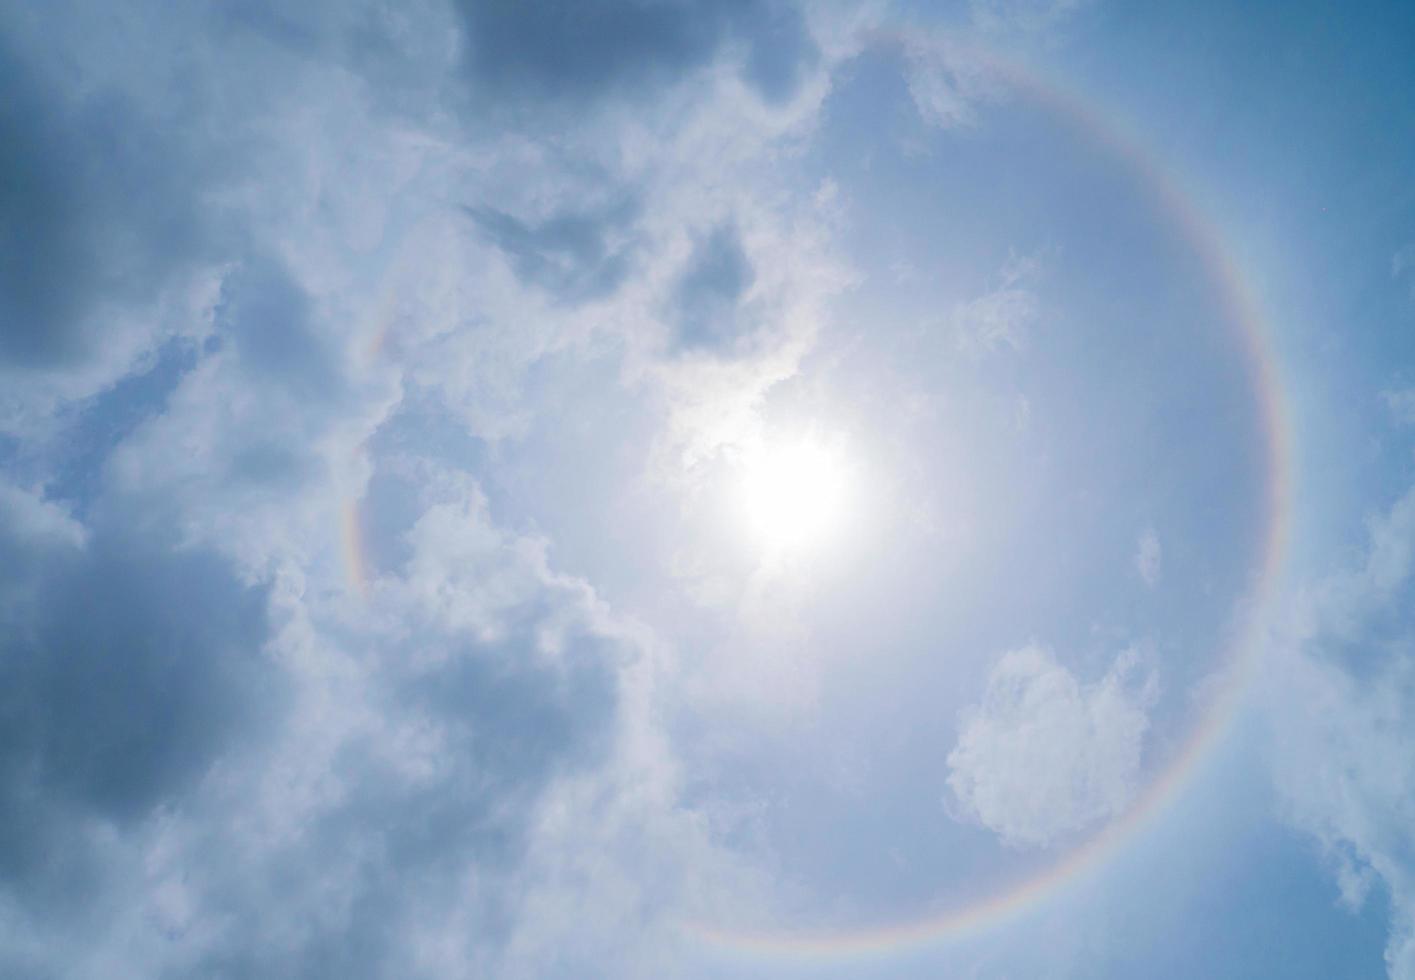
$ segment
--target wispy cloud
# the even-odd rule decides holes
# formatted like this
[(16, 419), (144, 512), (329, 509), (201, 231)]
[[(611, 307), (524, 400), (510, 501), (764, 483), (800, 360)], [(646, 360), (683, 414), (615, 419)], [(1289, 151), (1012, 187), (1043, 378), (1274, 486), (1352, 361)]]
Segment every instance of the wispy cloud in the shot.
[(1021, 351), (1028, 345), (1028, 332), (1038, 316), (1038, 301), (1031, 285), (1040, 268), (1037, 258), (1012, 256), (999, 272), (997, 285), (986, 293), (958, 305), (951, 312), (948, 320), (958, 351), (972, 355), (989, 354), (1000, 350)]
[(1415, 668), (1408, 654), (1415, 639), (1401, 613), (1408, 605), (1415, 545), (1415, 491), (1411, 491), (1371, 524), (1367, 551), (1360, 565), (1317, 582), (1292, 604), (1284, 630), (1274, 639), (1267, 706), (1274, 733), (1272, 757), (1287, 816), (1321, 843), (1336, 872), (1343, 903), (1359, 908), (1377, 879), (1388, 892), (1391, 905), (1391, 932), (1385, 958), (1392, 978), (1415, 976), (1415, 875), (1412, 871), (1410, 826), (1415, 826), (1415, 774), (1409, 762), (1415, 755)]

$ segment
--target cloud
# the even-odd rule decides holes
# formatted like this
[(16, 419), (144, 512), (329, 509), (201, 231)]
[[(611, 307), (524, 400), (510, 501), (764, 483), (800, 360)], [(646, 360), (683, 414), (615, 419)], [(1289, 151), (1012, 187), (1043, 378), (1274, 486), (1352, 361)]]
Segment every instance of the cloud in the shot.
[[(30, 60), (5, 62), (19, 94), (0, 111), (3, 164), (28, 195), (0, 234), (0, 251), (38, 243), (20, 279), (0, 274), (4, 421), (14, 440), (0, 499), (0, 605), (4, 629), (0, 706), (0, 973), (76, 976), (663, 975), (676, 961), (673, 916), (748, 901), (760, 886), (682, 796), (659, 687), (670, 660), (658, 639), (609, 608), (585, 581), (556, 572), (544, 537), (500, 525), (484, 487), (488, 458), (534, 419), (537, 372), (564, 350), (609, 351), (629, 393), (668, 406), (668, 432), (691, 406), (715, 421), (727, 402), (750, 414), (762, 390), (790, 375), (814, 336), (821, 302), (842, 280), (826, 254), (813, 188), (782, 198), (788, 179), (751, 173), (763, 147), (804, 123), (823, 91), (811, 27), (792, 4), (689, 4), (611, 3), (587, 35), (580, 5), (417, 5), (403, 18), (377, 5), (219, 5), (179, 13), (131, 5), (103, 32), (66, 12), (4, 25)], [(533, 137), (464, 111), (483, 97), (549, 124), (594, 107), (655, 105), (692, 72), (709, 82), (671, 111)], [(684, 365), (677, 335), (689, 324), (714, 334), (752, 296), (750, 316), (722, 332), (752, 339), (711, 365)], [(347, 565), (364, 523), (388, 547), (368, 550), (358, 588)], [(564, 15), (565, 31), (538, 29), (539, 17)], [(752, 269), (757, 254), (779, 258), (768, 275)]]
[(208, 551), (181, 549), (113, 527), (82, 528), (47, 501), (8, 488), (3, 496), (24, 504), (0, 535), (7, 554), (27, 556), (23, 572), (11, 571), (0, 585), (0, 692), (0, 793), (5, 831), (0, 849), (0, 885), (31, 895), (63, 890), (65, 880), (92, 873), (98, 852), (92, 822), (123, 829), (139, 825), (159, 807), (190, 796), (216, 761), (278, 718), (283, 701), (275, 669), (263, 651), (267, 636), (263, 590), (239, 581), (229, 564)]
[(1294, 603), (1271, 651), (1266, 705), (1273, 734), (1270, 753), (1286, 816), (1322, 844), (1337, 876), (1342, 903), (1359, 909), (1376, 880), (1384, 886), (1390, 900), (1391, 928), (1385, 959), (1392, 978), (1415, 977), (1415, 860), (1409, 828), (1415, 824), (1415, 701), (1415, 670), (1410, 655), (1415, 639), (1403, 614), (1409, 607), (1412, 559), (1415, 555), (1415, 491), (1409, 491), (1371, 525), (1367, 552), (1360, 566), (1330, 576), (1307, 589)]
[[(483, 497), (464, 475), (421, 465), (414, 468), (421, 505), (405, 530), (406, 558), (380, 575), (363, 609), (323, 585), (307, 594), (285, 575), (266, 587), (245, 586), (212, 551), (148, 546), (106, 531), (82, 532), (51, 504), (11, 490), (23, 506), (13, 535), (48, 548), (37, 588), (6, 591), (0, 770), (6, 845), (0, 850), (0, 922), (31, 937), (0, 955), (5, 970), (44, 963), (68, 976), (110, 975), (116, 962), (136, 975), (299, 974), (359, 976), (464, 974), (537, 975), (549, 956), (580, 973), (608, 960), (603, 937), (580, 936), (578, 953), (567, 942), (584, 917), (547, 922), (543, 907), (579, 898), (605, 915), (628, 916), (648, 878), (624, 878), (612, 863), (571, 887), (565, 862), (604, 862), (602, 832), (616, 837), (616, 862), (644, 852), (645, 827), (673, 835), (657, 852), (655, 876), (679, 876), (667, 899), (688, 893), (688, 853), (703, 859), (697, 885), (713, 874), (712, 847), (675, 800), (668, 757), (635, 674), (653, 668), (642, 638), (614, 618), (584, 583), (555, 574), (546, 563), (544, 542), (507, 534), (491, 524)], [(638, 910), (636, 935), (655, 920)], [(607, 892), (603, 875), (622, 876)], [(38, 937), (43, 951), (23, 958)]]
[(1158, 584), (1162, 573), (1162, 551), (1160, 542), (1154, 530), (1150, 528), (1145, 530), (1137, 542), (1134, 564), (1136, 570), (1145, 584), (1152, 588)]
[(61, 366), (96, 356), (104, 337), (99, 309), (102, 305), (147, 300), (203, 245), (199, 225), (189, 199), (188, 174), (172, 160), (177, 150), (126, 100), (112, 93), (68, 99), (56, 95), (44, 75), (0, 36), (0, 84), (8, 94), (0, 111), (0, 318), (0, 357), (11, 364), (39, 368)]
[(43, 497), (42, 493), (20, 487), (0, 480), (0, 530), (13, 554), (25, 556), (25, 562), (9, 562), (0, 573), (15, 581), (23, 581), (48, 553), (60, 553), (65, 545), (71, 549), (81, 548), (87, 539), (87, 530), (61, 507)]
[(1038, 315), (1037, 299), (1029, 283), (1038, 273), (1039, 265), (1037, 259), (1012, 256), (1000, 271), (998, 285), (982, 295), (959, 304), (950, 312), (948, 323), (958, 350), (971, 355), (989, 354), (1004, 349), (1021, 352), (1028, 344), (1028, 332)]
[(471, 216), (489, 237), (511, 259), (519, 278), (538, 285), (558, 301), (571, 303), (600, 298), (613, 292), (623, 281), (628, 271), (630, 242), (629, 227), (637, 208), (628, 200), (592, 211), (557, 213), (531, 225), (489, 205), (468, 209)]
[(977, 56), (958, 46), (946, 43), (925, 43), (917, 42), (906, 45), (906, 79), (910, 96), (921, 119), (929, 125), (941, 128), (952, 128), (974, 124), (977, 104), (996, 97), (999, 87), (986, 63)]
[(339, 383), (337, 355), (313, 329), (310, 297), (280, 263), (267, 259), (251, 259), (231, 269), (222, 280), (221, 295), (214, 313), (219, 338), (234, 345), (244, 376), (252, 382), (285, 388), (296, 387), (313, 401), (323, 402), (334, 394)]
[(1101, 680), (1084, 685), (1047, 649), (1029, 646), (1004, 654), (991, 674), (981, 703), (964, 712), (957, 742), (947, 759), (953, 810), (959, 818), (979, 823), (998, 834), (1009, 846), (1043, 846), (1119, 813), (1132, 797), (1141, 762), (1149, 711), (1158, 693), (1154, 674), (1144, 669), (1134, 651), (1121, 654)]
[[(64, 405), (98, 394), (131, 370), (141, 370), (156, 349), (174, 337), (201, 335), (212, 290), (210, 271), (217, 233), (211, 213), (198, 206), (200, 192), (212, 183), (212, 170), (185, 138), (187, 127), (168, 125), (164, 108), (143, 104), (131, 93), (93, 76), (103, 72), (37, 18), (25, 24), (0, 24), (0, 82), (8, 94), (0, 111), (0, 432), (35, 438)], [(74, 61), (81, 85), (56, 67), (60, 59)]]
[[(796, 375), (853, 274), (841, 255), (841, 194), (801, 153), (860, 15), (771, 0), (551, 2), (219, 2), (194, 6), (63, 4), (3, 19), (0, 178), (0, 635), (0, 973), (30, 976), (662, 976), (685, 971), (678, 918), (761, 922), (782, 885), (732, 851), (700, 784), (681, 771), (678, 707), (692, 656), (612, 606), (589, 581), (564, 572), (519, 475), (567, 473), (544, 433), (568, 419), (561, 446), (612, 422), (582, 459), (644, 468), (690, 485), (761, 434), (768, 397)], [(954, 811), (1018, 845), (1043, 846), (1114, 814), (1128, 799), (1140, 767), (1155, 681), (1129, 653), (1091, 684), (1032, 646), (1003, 657), (948, 758)], [(1030, 260), (1014, 260), (985, 295), (950, 314), (959, 349), (980, 355), (1025, 349), (1038, 315)], [(986, 66), (957, 51), (912, 51), (910, 91), (930, 123), (961, 125), (997, 90)], [(1377, 841), (1333, 830), (1353, 900), (1384, 867)], [(595, 474), (573, 472), (547, 493), (585, 508)], [(1022, 26), (1054, 21), (1039, 4), (982, 12)], [(1383, 558), (1377, 575), (1347, 587), (1363, 594), (1405, 573)], [(1360, 738), (1381, 752), (1390, 708)]]
[(1090, 4), (1090, 0), (970, 0), (968, 7), (970, 26), (951, 25), (947, 31), (938, 31), (922, 24), (913, 25), (902, 47), (909, 95), (920, 118), (928, 125), (946, 129), (972, 126), (976, 121), (978, 108), (1005, 98), (1009, 85), (989, 51), (1048, 42)]

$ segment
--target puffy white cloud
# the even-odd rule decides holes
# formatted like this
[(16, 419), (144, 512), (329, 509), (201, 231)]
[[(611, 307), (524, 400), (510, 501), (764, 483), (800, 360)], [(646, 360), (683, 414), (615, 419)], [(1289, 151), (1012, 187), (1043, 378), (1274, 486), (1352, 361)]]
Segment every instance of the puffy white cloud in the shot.
[(991, 673), (981, 703), (964, 712), (957, 743), (947, 758), (952, 811), (959, 817), (987, 826), (1011, 846), (1042, 846), (1119, 813), (1132, 797), (1140, 769), (1149, 712), (1157, 695), (1157, 681), (1133, 650), (1122, 653), (1099, 681), (1084, 684), (1047, 649), (1032, 645), (1004, 654)]

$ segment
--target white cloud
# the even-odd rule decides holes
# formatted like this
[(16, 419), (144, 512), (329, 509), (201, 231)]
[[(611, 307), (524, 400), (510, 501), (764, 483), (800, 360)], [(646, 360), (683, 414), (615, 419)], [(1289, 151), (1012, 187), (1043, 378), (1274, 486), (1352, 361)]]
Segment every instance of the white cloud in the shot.
[(949, 782), (955, 814), (991, 829), (1011, 846), (1041, 846), (1117, 814), (1131, 799), (1139, 771), (1149, 712), (1157, 695), (1157, 681), (1133, 650), (1120, 654), (1104, 677), (1092, 684), (1081, 683), (1049, 650), (1032, 645), (1005, 654), (991, 673), (982, 702), (964, 713), (956, 746), (948, 755)]
[(1377, 878), (1391, 898), (1391, 930), (1385, 957), (1391, 977), (1405, 980), (1415, 976), (1415, 867), (1411, 830), (1415, 823), (1415, 661), (1411, 657), (1415, 636), (1399, 618), (1409, 604), (1412, 557), (1415, 552), (1415, 492), (1411, 490), (1371, 526), (1369, 547), (1362, 565), (1319, 582), (1297, 599), (1271, 654), (1266, 703), (1273, 733), (1271, 752), (1275, 776), (1287, 818), (1320, 841), (1333, 866), (1343, 904), (1358, 909)]
[(87, 536), (85, 529), (62, 507), (44, 498), (40, 492), (20, 488), (0, 478), (0, 534), (17, 542), (40, 544), (61, 543), (73, 547), (81, 547)]
[(1002, 88), (984, 60), (961, 46), (940, 41), (925, 41), (916, 39), (906, 46), (906, 76), (910, 96), (922, 120), (929, 125), (942, 128), (969, 126), (975, 122), (977, 104), (996, 98)]

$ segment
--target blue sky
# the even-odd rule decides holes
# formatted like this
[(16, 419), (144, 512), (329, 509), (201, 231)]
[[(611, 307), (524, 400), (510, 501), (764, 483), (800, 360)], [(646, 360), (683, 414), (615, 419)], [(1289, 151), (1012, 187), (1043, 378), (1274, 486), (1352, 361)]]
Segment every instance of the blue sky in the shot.
[(449, 0), (164, 4), (0, 4), (0, 910), (0, 974), (29, 977), (1050, 977), (1415, 978), (1415, 443), (1415, 13), (1408, 4), (1122, 4), (1109, 0), (793, 3), (788, 0)]

